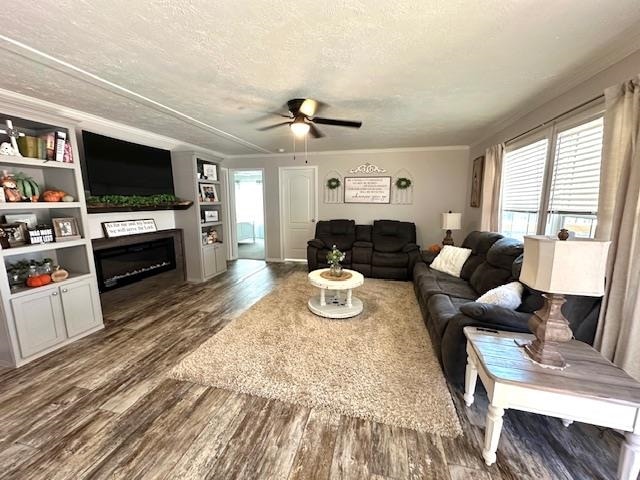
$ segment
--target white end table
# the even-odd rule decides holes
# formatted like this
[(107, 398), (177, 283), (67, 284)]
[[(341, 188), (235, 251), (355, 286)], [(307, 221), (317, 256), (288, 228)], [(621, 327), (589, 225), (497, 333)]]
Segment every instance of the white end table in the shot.
[[(342, 270), (351, 274), (351, 277), (345, 280), (331, 280), (321, 276), (321, 272), (329, 272), (328, 268), (311, 271), (308, 275), (309, 282), (320, 290), (318, 295), (312, 297), (308, 302), (308, 309), (315, 314), (323, 317), (336, 319), (349, 318), (357, 315), (363, 311), (363, 304), (361, 300), (352, 295), (352, 290), (364, 284), (364, 279), (363, 275), (355, 271), (346, 269)], [(328, 289), (331, 293), (329, 295), (325, 294)]]
[(476, 381), (479, 376), (488, 394), (490, 402), (487, 415), (483, 456), (487, 465), (492, 465), (496, 460), (496, 453), (503, 422), (502, 418), (506, 409), (516, 409), (560, 418), (567, 427), (574, 421), (578, 421), (620, 430), (626, 432), (620, 456), (617, 478), (621, 480), (636, 480), (640, 471), (640, 384), (621, 369), (615, 366), (589, 345), (575, 340), (559, 345), (560, 350), (569, 365), (563, 370), (543, 368), (530, 360), (514, 340), (532, 340), (534, 335), (494, 331), (472, 327), (465, 327), (468, 361), (466, 369), (464, 400), (468, 407), (473, 403)]

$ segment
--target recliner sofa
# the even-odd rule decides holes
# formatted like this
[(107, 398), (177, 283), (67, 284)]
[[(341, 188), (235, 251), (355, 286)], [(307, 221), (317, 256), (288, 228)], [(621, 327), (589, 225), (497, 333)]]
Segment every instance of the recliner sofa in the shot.
[(408, 222), (403, 222), (392, 220), (377, 220), (371, 225), (356, 225), (354, 220), (338, 220), (319, 221), (316, 226), (315, 238), (308, 242), (307, 257), (309, 271), (327, 267), (326, 255), (334, 245), (345, 254), (345, 260), (341, 263), (344, 267), (358, 271), (368, 277), (401, 280), (410, 280), (414, 266), (420, 259), (420, 251), (416, 241), (416, 233), (415, 224)]
[[(446, 376), (452, 384), (459, 386), (463, 385), (466, 362), (466, 340), (462, 329), (468, 325), (497, 330), (529, 333), (528, 321), (534, 311), (542, 307), (543, 299), (540, 292), (531, 289), (525, 285), (521, 307), (515, 310), (474, 302), (483, 294), (493, 288), (519, 279), (523, 256), (523, 245), (520, 241), (504, 237), (498, 233), (474, 231), (468, 234), (461, 247), (471, 249), (472, 253), (463, 266), (460, 278), (431, 269), (429, 265), (436, 255), (425, 253), (421, 261), (415, 265), (413, 273), (414, 288), (424, 320)], [(600, 298), (573, 296), (568, 296), (562, 310), (569, 322), (576, 339), (593, 344), (600, 306)]]

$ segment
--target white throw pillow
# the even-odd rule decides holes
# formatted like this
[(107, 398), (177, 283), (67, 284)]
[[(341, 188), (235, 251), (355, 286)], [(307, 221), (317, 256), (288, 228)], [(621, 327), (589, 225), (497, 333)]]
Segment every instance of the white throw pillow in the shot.
[(476, 300), (479, 303), (491, 304), (514, 310), (520, 306), (522, 300), (523, 286), (521, 283), (516, 281), (495, 288), (488, 291)]
[(472, 252), (472, 250), (470, 249), (461, 248), (447, 245), (443, 247), (431, 264), (431, 268), (456, 277), (460, 277), (461, 270), (464, 264)]

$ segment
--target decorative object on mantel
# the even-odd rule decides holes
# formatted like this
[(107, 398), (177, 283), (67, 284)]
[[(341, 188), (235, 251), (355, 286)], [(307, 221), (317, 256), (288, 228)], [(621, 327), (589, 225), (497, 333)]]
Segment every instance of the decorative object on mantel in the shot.
[(376, 174), (385, 173), (388, 171), (385, 169), (369, 163), (365, 163), (360, 165), (349, 170), (349, 173), (354, 174)]
[(75, 217), (68, 217), (64, 218), (51, 218), (55, 236), (55, 241), (58, 242), (76, 240), (80, 239), (81, 237), (79, 230), (77, 221)]
[(344, 188), (344, 203), (361, 203), (384, 204), (390, 204), (391, 181), (391, 177), (345, 177)]
[(342, 267), (341, 263), (345, 258), (345, 254), (337, 249), (336, 245), (333, 245), (331, 251), (327, 253), (326, 259), (329, 266), (329, 271), (332, 276), (337, 277), (341, 277), (342, 273)]
[(179, 200), (175, 195), (169, 194), (160, 194), (156, 195), (145, 196), (133, 195), (115, 195), (93, 196), (87, 198), (87, 209), (88, 213), (100, 213), (120, 211), (123, 212), (161, 210), (185, 210), (192, 206), (194, 202)]
[(392, 194), (392, 204), (413, 204), (413, 180), (407, 169), (400, 169), (394, 176), (395, 179), (393, 183)]
[(26, 135), (14, 128), (11, 120), (7, 119), (6, 122), (6, 129), (0, 129), (0, 134), (4, 134), (10, 136), (10, 148), (7, 148), (6, 142), (2, 144), (0, 150), (0, 154), (5, 155), (11, 155), (15, 156), (22, 157), (22, 156), (18, 147), (17, 138), (21, 137)]
[[(525, 352), (538, 364), (562, 368), (566, 366), (566, 362), (558, 350), (558, 343), (570, 341), (573, 335), (568, 322), (561, 310), (562, 305), (566, 302), (565, 295), (574, 295), (600, 297), (604, 295), (606, 263), (610, 242), (590, 239), (565, 240), (544, 236), (524, 236), (524, 257), (520, 281), (533, 289), (544, 292), (545, 305), (529, 319), (529, 328), (536, 337), (534, 341), (524, 345)], [(567, 238), (562, 232), (559, 237)]]
[(106, 222), (102, 222), (103, 230), (106, 238), (111, 238), (153, 232), (157, 232), (157, 227), (154, 219), (142, 219), (140, 220), (130, 220)]
[(446, 231), (446, 235), (442, 242), (443, 245), (447, 245), (454, 246), (454, 241), (451, 235), (453, 230), (461, 230), (461, 213), (454, 213), (453, 214), (451, 210), (447, 213), (442, 213), (441, 228)]
[(476, 208), (480, 207), (481, 202), (482, 190), (483, 177), (484, 165), (485, 156), (481, 156), (474, 159), (473, 163), (472, 176), (472, 181), (470, 202), (470, 206)]
[(324, 184), (324, 203), (333, 204), (342, 203), (343, 199), (343, 182), (342, 177), (337, 171), (333, 170), (326, 173)]

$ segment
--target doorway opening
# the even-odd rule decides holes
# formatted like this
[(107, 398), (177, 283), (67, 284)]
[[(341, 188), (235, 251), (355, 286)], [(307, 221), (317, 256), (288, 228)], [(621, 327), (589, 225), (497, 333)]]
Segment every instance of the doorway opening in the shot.
[(265, 260), (264, 195), (263, 170), (232, 170), (232, 177), (235, 211), (235, 238), (237, 249), (237, 258), (244, 259)]

